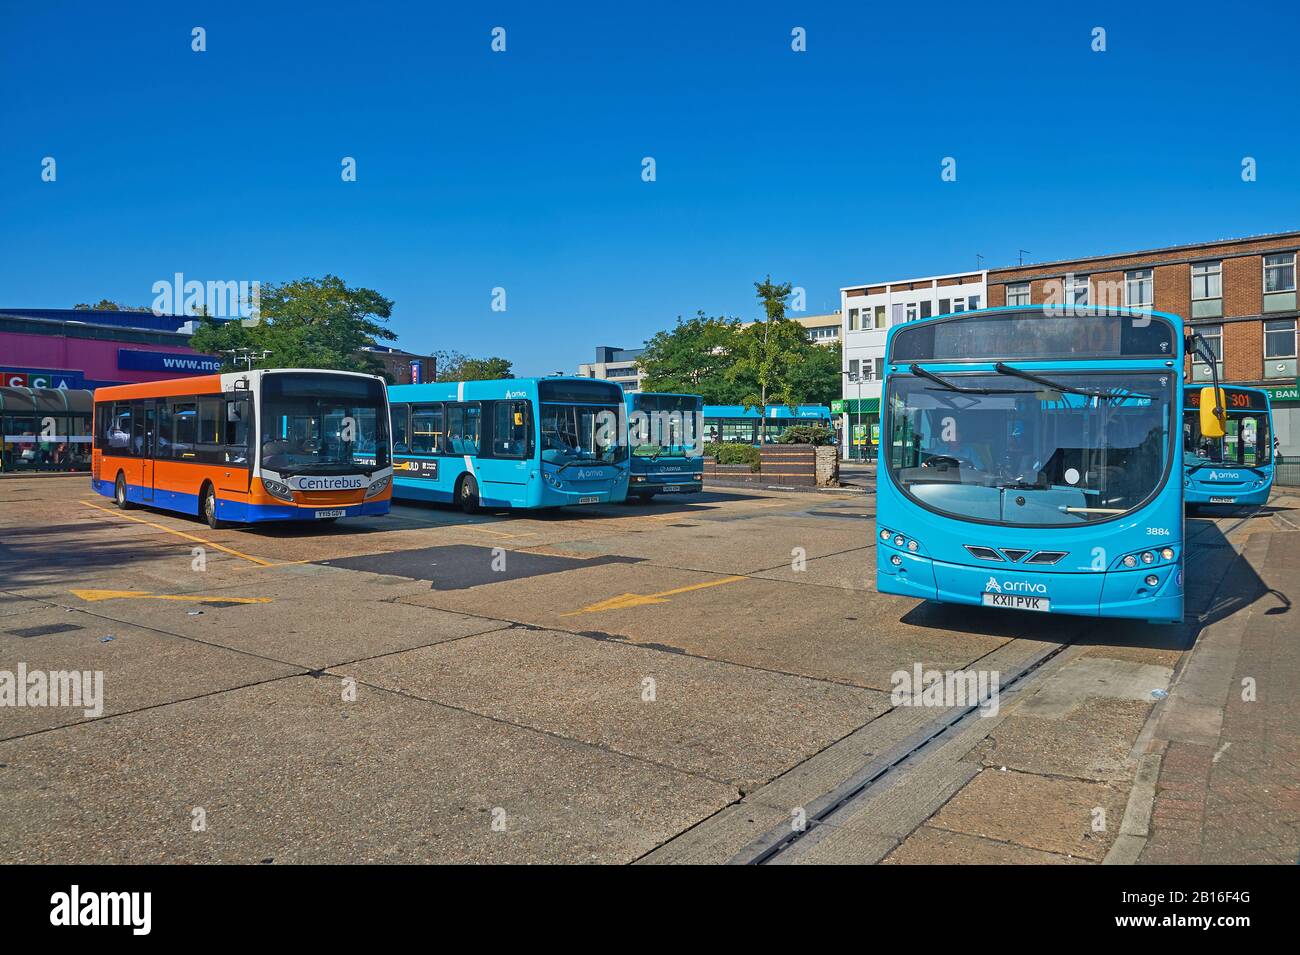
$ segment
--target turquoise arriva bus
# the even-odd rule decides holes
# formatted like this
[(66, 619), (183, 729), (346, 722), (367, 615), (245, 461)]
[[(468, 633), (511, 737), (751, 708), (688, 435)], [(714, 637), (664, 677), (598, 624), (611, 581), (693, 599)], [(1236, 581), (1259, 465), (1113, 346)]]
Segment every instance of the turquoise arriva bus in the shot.
[(702, 492), (704, 431), (703, 422), (703, 398), (697, 395), (662, 393), (629, 393), (625, 397), (628, 421), (631, 470), (628, 497), (648, 502), (657, 494), (687, 494)]
[(1166, 313), (1067, 306), (993, 308), (919, 320), (890, 328), (886, 343), (878, 481), (876, 578), (879, 591), (941, 602), (1162, 622), (1182, 621), (1184, 528), (1181, 444), (1184, 336), (1182, 319)]
[(623, 392), (617, 384), (596, 379), (556, 377), (389, 386), (394, 464), (394, 499), (456, 503), (468, 513), (483, 508), (548, 508), (624, 501), (628, 486), (628, 450), (623, 424)]
[(1273, 434), (1270, 395), (1262, 389), (1222, 384), (1222, 407), (1226, 416), (1221, 438), (1202, 435), (1200, 424), (1201, 387), (1189, 385), (1184, 390), (1183, 448), (1184, 452), (1184, 496), (1188, 512), (1193, 514), (1201, 505), (1260, 505), (1268, 501), (1274, 477)]
[(757, 407), (746, 408), (742, 405), (704, 405), (703, 409), (705, 440), (711, 443), (741, 443), (758, 446), (765, 435), (767, 443), (776, 443), (786, 430), (795, 425), (819, 425), (833, 431), (834, 421), (830, 408), (824, 405), (797, 405), (793, 411), (785, 405), (768, 405), (764, 413)]

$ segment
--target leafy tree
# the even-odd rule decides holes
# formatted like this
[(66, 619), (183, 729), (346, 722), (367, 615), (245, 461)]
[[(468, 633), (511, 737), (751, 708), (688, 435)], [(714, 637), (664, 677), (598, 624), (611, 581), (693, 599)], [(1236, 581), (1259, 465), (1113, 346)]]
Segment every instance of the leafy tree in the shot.
[[(339, 276), (327, 275), (319, 279), (306, 278), (278, 285), (263, 286), (260, 295), (260, 322), (249, 326), (239, 321), (219, 322), (204, 316), (189, 345), (199, 352), (218, 354), (247, 347), (257, 355), (266, 350), (271, 354), (254, 360), (253, 367), (288, 367), (325, 368), (381, 374), (383, 367), (377, 356), (360, 350), (381, 340), (393, 341), (397, 336), (382, 323), (390, 317), (393, 303), (372, 289), (348, 287)], [(233, 356), (225, 355), (224, 369), (234, 370)]]
[(441, 350), (434, 353), (436, 376), (437, 381), (497, 380), (513, 378), (512, 361), (499, 357), (476, 359), (454, 350)]
[(735, 363), (739, 320), (734, 318), (709, 317), (699, 310), (694, 318), (684, 320), (679, 315), (675, 327), (657, 333), (649, 340), (637, 363), (645, 375), (641, 388), (647, 392), (676, 392), (702, 395), (708, 404), (735, 404), (739, 390), (729, 373)]
[(75, 310), (127, 311), (128, 312), (149, 312), (152, 310), (148, 307), (133, 307), (120, 304), (107, 299), (102, 299), (97, 303), (93, 305), (82, 303), (74, 305)]
[[(771, 403), (784, 404), (793, 409), (802, 397), (795, 390), (797, 375), (793, 373), (809, 346), (802, 326), (785, 317), (786, 303), (792, 291), (791, 283), (773, 284), (770, 275), (762, 282), (754, 282), (757, 296), (764, 306), (767, 318), (745, 328), (738, 333), (735, 363), (731, 366), (728, 376), (733, 382), (745, 382), (750, 388), (740, 400), (746, 409), (754, 407), (765, 409)], [(760, 443), (766, 443), (766, 415), (761, 426)]]
[(816, 344), (809, 341), (805, 338), (799, 359), (790, 370), (793, 391), (802, 403), (827, 405), (841, 397), (841, 346), (839, 342), (832, 344)]

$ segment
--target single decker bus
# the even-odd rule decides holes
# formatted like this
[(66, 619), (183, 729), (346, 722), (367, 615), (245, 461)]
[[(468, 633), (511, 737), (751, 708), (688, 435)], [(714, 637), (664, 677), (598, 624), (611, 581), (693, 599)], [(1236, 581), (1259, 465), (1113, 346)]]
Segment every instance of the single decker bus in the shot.
[(833, 431), (834, 423), (832, 413), (827, 405), (799, 405), (792, 410), (784, 405), (769, 405), (764, 412), (757, 407), (746, 408), (742, 405), (704, 405), (703, 410), (705, 440), (710, 443), (740, 443), (758, 446), (765, 439), (767, 443), (776, 443), (785, 431), (796, 425), (818, 425)]
[(1220, 404), (1223, 413), (1222, 436), (1214, 437), (1203, 434), (1200, 415), (1202, 392), (1213, 390), (1189, 385), (1184, 390), (1183, 448), (1184, 452), (1184, 496), (1188, 513), (1195, 513), (1202, 505), (1259, 505), (1267, 502), (1274, 479), (1274, 468), (1272, 414), (1269, 393), (1261, 389), (1229, 385), (1220, 386)]
[(265, 369), (98, 388), (94, 395), (94, 440), (92, 454), (92, 488), (125, 509), (141, 504), (201, 516), (214, 529), (226, 524), (293, 520), (330, 521), (343, 517), (386, 514), (390, 508), (392, 466), (385, 381), (368, 374), (308, 369)]
[(455, 503), (470, 514), (485, 507), (531, 509), (623, 502), (627, 494), (629, 470), (621, 387), (609, 381), (572, 377), (556, 377), (398, 385), (388, 387), (394, 448), (394, 496), (400, 500)]
[(625, 395), (628, 423), (630, 455), (629, 500), (649, 501), (657, 494), (689, 494), (701, 492), (703, 477), (703, 398), (699, 395), (637, 392)]
[(880, 591), (941, 602), (1173, 623), (1183, 617), (1183, 481), (1176, 464), (1182, 411), (1183, 323), (1175, 314), (1078, 306), (991, 308), (919, 320), (890, 328), (886, 343), (882, 434), (877, 481), (877, 586)]

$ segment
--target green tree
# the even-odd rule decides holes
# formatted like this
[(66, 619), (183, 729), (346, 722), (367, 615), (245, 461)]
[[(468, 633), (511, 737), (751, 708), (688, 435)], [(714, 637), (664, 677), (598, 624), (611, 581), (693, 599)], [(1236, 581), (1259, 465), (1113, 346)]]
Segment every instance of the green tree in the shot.
[[(260, 293), (260, 322), (247, 325), (240, 321), (218, 322), (204, 316), (189, 345), (198, 351), (217, 355), (247, 347), (256, 355), (269, 351), (265, 358), (254, 358), (253, 367), (287, 367), (324, 368), (382, 374), (382, 363), (372, 354), (361, 350), (382, 340), (391, 341), (398, 337), (382, 323), (390, 317), (393, 303), (372, 289), (348, 287), (339, 276), (327, 275), (319, 279), (306, 278), (278, 285), (263, 286)], [(234, 370), (233, 356), (225, 354), (223, 368)]]
[(152, 310), (148, 307), (133, 307), (120, 304), (107, 299), (101, 299), (99, 302), (93, 305), (81, 303), (75, 305), (73, 309), (80, 310), (127, 311), (130, 312), (149, 312)]
[(676, 392), (702, 395), (708, 404), (727, 404), (737, 402), (740, 389), (728, 374), (735, 363), (739, 320), (734, 318), (709, 317), (699, 310), (694, 318), (684, 320), (679, 315), (675, 327), (657, 333), (649, 340), (637, 363), (645, 376), (641, 389), (648, 392)]
[(842, 374), (841, 346), (839, 342), (818, 345), (805, 338), (799, 359), (790, 371), (793, 392), (797, 395), (801, 403), (828, 405), (842, 396), (841, 380)]
[(508, 379), (514, 377), (511, 361), (500, 357), (472, 358), (460, 352), (452, 350), (441, 350), (434, 353), (437, 381), (459, 381)]
[[(749, 387), (740, 402), (747, 409), (754, 407), (765, 410), (769, 403), (784, 404), (793, 409), (803, 397), (795, 391), (800, 376), (796, 370), (807, 353), (808, 344), (803, 327), (785, 317), (786, 303), (792, 291), (791, 283), (773, 284), (769, 274), (764, 281), (754, 283), (757, 296), (764, 306), (766, 318), (743, 329), (738, 334), (735, 361), (728, 373), (733, 382), (743, 382)], [(766, 414), (761, 425), (760, 443), (766, 443)]]

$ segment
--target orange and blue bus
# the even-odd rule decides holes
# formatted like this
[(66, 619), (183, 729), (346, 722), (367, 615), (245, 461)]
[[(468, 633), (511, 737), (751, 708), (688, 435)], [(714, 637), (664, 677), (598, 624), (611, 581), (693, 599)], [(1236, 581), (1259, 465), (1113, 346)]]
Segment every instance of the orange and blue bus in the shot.
[(279, 369), (247, 371), (100, 388), (95, 391), (92, 488), (124, 509), (142, 505), (197, 515), (215, 529), (227, 523), (298, 520), (331, 521), (341, 517), (387, 514), (390, 508), (392, 467), (386, 382), (373, 375), (312, 369)]

